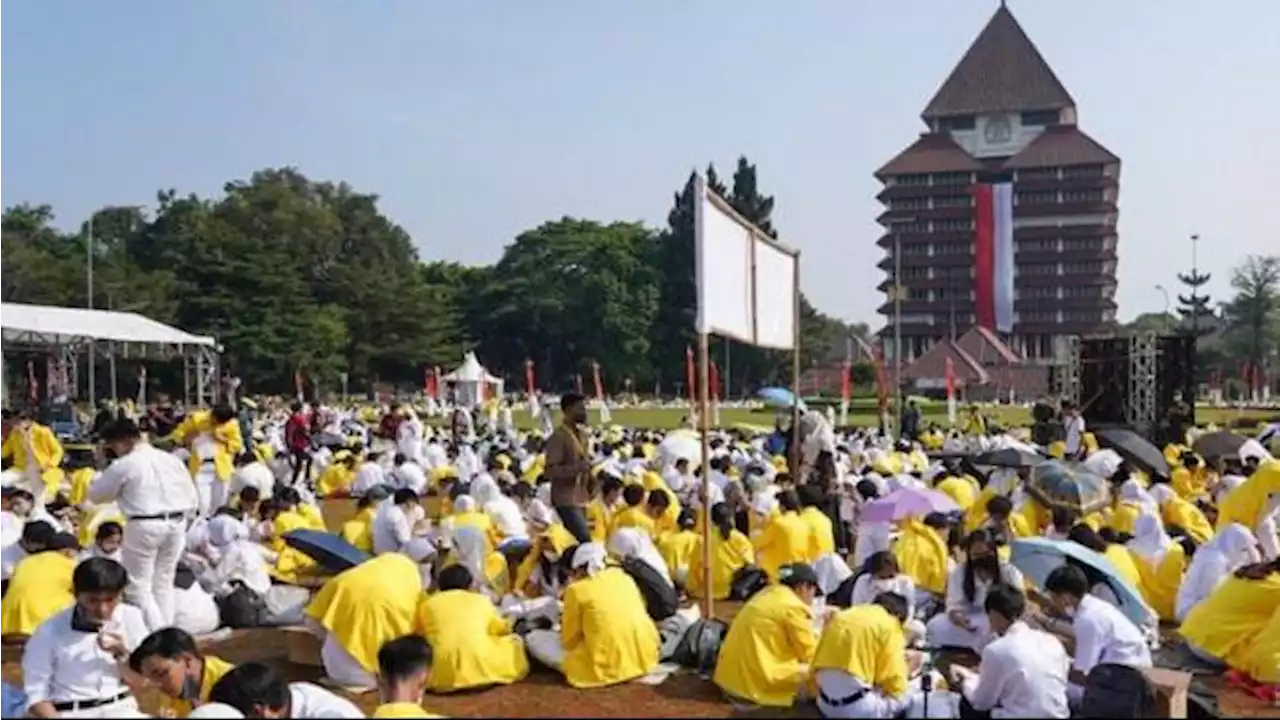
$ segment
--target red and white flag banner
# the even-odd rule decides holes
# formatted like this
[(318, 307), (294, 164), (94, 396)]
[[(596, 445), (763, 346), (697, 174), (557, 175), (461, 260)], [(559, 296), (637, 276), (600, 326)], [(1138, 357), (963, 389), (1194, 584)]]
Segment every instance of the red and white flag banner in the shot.
[(689, 402), (691, 406), (697, 406), (697, 395), (696, 390), (697, 386), (694, 356), (693, 348), (686, 346), (686, 385), (688, 389)]
[(979, 182), (973, 186), (975, 239), (974, 246), (974, 288), (975, 318), (978, 325), (1002, 333), (1012, 333), (1014, 322), (1014, 282), (1013, 187), (1011, 182), (1001, 180), (992, 182)]
[(524, 363), (526, 391), (527, 395), (531, 397), (535, 394), (536, 390), (535, 363), (530, 359), (526, 359)]
[(851, 396), (851, 362), (847, 360), (842, 363), (841, 370), (841, 399), (842, 403), (847, 403)]
[(596, 361), (592, 361), (593, 384), (595, 395), (597, 399), (603, 401), (604, 397), (604, 392), (601, 371), (601, 367), (600, 363)]

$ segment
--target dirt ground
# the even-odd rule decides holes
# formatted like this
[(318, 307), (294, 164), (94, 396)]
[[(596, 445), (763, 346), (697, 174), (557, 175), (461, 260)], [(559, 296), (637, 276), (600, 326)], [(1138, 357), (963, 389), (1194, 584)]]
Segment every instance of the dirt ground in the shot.
[[(674, 675), (658, 686), (630, 683), (605, 689), (577, 690), (567, 687), (559, 675), (536, 666), (529, 677), (518, 685), (445, 696), (427, 695), (422, 703), (429, 711), (450, 717), (573, 718), (675, 717), (694, 718), (755, 717), (819, 717), (815, 706), (807, 705), (783, 711), (773, 710), (736, 710), (712, 683), (687, 672)], [(235, 631), (232, 636), (203, 648), (207, 652), (234, 663), (257, 661), (271, 664), (293, 681), (316, 681), (323, 675), (319, 667), (294, 663), (289, 660), (290, 633), (276, 629)], [(1235, 690), (1223, 688), (1219, 695), (1220, 717), (1280, 717), (1278, 710)], [(5, 681), (21, 685), (21, 648), (4, 646), (0, 674)], [(324, 503), (324, 514), (331, 528), (336, 528), (353, 514), (354, 502), (341, 500)], [(738, 604), (722, 603), (716, 606), (716, 616), (729, 622), (737, 612)], [(375, 694), (350, 698), (369, 713), (378, 704)], [(155, 710), (155, 692), (143, 691), (139, 697), (144, 711)], [(313, 662), (320, 662), (316, 651)]]

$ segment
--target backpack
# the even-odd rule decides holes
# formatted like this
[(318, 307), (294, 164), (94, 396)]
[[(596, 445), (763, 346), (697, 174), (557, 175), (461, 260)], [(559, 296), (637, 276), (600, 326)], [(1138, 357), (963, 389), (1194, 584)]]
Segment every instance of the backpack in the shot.
[(233, 628), (252, 628), (261, 626), (267, 613), (267, 607), (265, 601), (260, 595), (241, 583), (236, 582), (234, 591), (216, 600), (223, 625)]
[(660, 573), (642, 560), (629, 556), (621, 561), (620, 566), (635, 582), (644, 599), (648, 615), (656, 622), (660, 622), (674, 615), (679, 609), (677, 593), (673, 585), (664, 579)]
[(1155, 687), (1143, 672), (1132, 667), (1118, 664), (1104, 663), (1096, 666), (1090, 671), (1085, 681), (1083, 699), (1079, 716), (1095, 718), (1135, 718), (1154, 717), (1157, 712), (1157, 696)]
[(736, 571), (731, 581), (729, 600), (740, 602), (746, 601), (759, 591), (765, 588), (769, 584), (768, 577), (761, 568), (749, 565), (743, 567)]
[(854, 587), (858, 579), (863, 574), (861, 573), (848, 576), (836, 589), (826, 596), (826, 600), (827, 604), (834, 607), (847, 608), (852, 606), (853, 594)]
[(713, 618), (709, 619), (704, 618), (696, 621), (687, 628), (672, 657), (673, 661), (702, 675), (709, 675), (714, 672), (720, 649), (728, 629), (727, 623)]

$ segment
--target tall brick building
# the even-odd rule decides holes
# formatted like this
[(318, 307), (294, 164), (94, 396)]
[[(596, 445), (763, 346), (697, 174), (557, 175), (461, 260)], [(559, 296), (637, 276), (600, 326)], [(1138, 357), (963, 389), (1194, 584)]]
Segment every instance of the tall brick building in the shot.
[(1079, 128), (1076, 103), (1007, 8), (1001, 5), (922, 112), (927, 131), (875, 173), (884, 186), (878, 197), (885, 209), (878, 219), (885, 231), (877, 243), (886, 253), (879, 266), (887, 274), (879, 289), (885, 292), (883, 338), (892, 341), (894, 320), (893, 283), (895, 243), (901, 246), (903, 351), (906, 362), (918, 358), (943, 339), (963, 335), (974, 323), (973, 280), (973, 186), (979, 179), (997, 175), (1014, 182), (1015, 320), (1013, 332), (1002, 340), (1031, 363), (1052, 359), (1058, 337), (1105, 332), (1115, 321), (1117, 219), (1120, 159)]

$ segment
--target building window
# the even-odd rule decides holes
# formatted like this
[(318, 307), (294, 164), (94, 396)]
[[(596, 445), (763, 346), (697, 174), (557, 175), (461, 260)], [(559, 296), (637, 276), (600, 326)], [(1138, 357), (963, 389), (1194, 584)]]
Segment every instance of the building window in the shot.
[(939, 130), (944, 132), (957, 131), (973, 131), (976, 127), (976, 118), (973, 114), (960, 116), (944, 117), (939, 120)]
[(894, 211), (913, 210), (923, 210), (928, 208), (929, 204), (928, 198), (918, 197), (908, 197), (906, 198), (893, 198), (888, 201), (889, 209)]
[(929, 268), (925, 267), (916, 267), (906, 267), (902, 268), (902, 274), (903, 280), (907, 282), (914, 281), (925, 280), (929, 279)]
[(1078, 261), (1063, 263), (1063, 274), (1070, 275), (1094, 275), (1103, 273), (1104, 266), (1101, 261)]
[(1101, 165), (1084, 165), (1064, 168), (1063, 175), (1064, 179), (1083, 179), (1102, 178), (1104, 175), (1104, 167)]
[(948, 218), (934, 221), (933, 226), (934, 231), (939, 232), (946, 232), (969, 231), (973, 229), (973, 222), (972, 218)]
[(894, 184), (904, 186), (929, 186), (929, 174), (920, 174), (909, 174), (899, 175), (894, 177)]
[(1094, 252), (1102, 250), (1102, 240), (1091, 238), (1072, 238), (1064, 240), (1064, 250), (1072, 252)]
[(1020, 205), (1034, 205), (1053, 204), (1057, 202), (1057, 191), (1025, 191), (1015, 193), (1015, 204)]
[(1026, 276), (1045, 276), (1056, 275), (1058, 267), (1056, 263), (1034, 263), (1019, 265), (1016, 268), (1016, 274)]
[(1100, 189), (1084, 189), (1082, 190), (1064, 190), (1062, 194), (1064, 203), (1099, 203), (1104, 201), (1104, 192)]
[(1026, 126), (1037, 127), (1057, 124), (1059, 121), (1059, 111), (1055, 110), (1047, 110), (1043, 111), (1030, 111), (1021, 113), (1021, 125)]
[(972, 195), (949, 195), (934, 198), (934, 208), (972, 207)]
[(940, 279), (953, 280), (968, 280), (972, 278), (972, 267), (961, 267), (946, 266), (935, 269), (935, 276)]
[(907, 300), (918, 301), (926, 301), (930, 300), (930, 292), (928, 289), (914, 288), (908, 288), (907, 295)]
[(1058, 179), (1058, 169), (1053, 167), (1048, 168), (1030, 168), (1018, 170), (1016, 178), (1019, 181), (1026, 181), (1030, 182), (1041, 181), (1050, 181)]
[(897, 223), (893, 223), (889, 229), (889, 233), (919, 233), (928, 232), (928, 223), (921, 221), (912, 221), (914, 222)]
[(937, 173), (932, 176), (934, 185), (967, 185), (972, 183), (973, 179), (972, 174), (968, 172), (949, 172), (947, 173)]
[(1022, 252), (1045, 252), (1056, 251), (1058, 248), (1058, 240), (1053, 238), (1032, 238), (1017, 240), (1017, 251)]
[(917, 257), (924, 256), (932, 255), (932, 249), (929, 243), (924, 242), (901, 243), (902, 252), (904, 256), (913, 256)]
[(969, 300), (971, 296), (971, 290), (967, 287), (945, 287), (935, 290), (935, 296), (936, 300), (952, 301)]
[(1043, 310), (1034, 310), (1030, 311), (1023, 311), (1018, 313), (1018, 320), (1023, 323), (1030, 323), (1034, 324), (1051, 323), (1055, 322), (1057, 317), (1056, 312)]
[(1101, 297), (1100, 288), (1096, 286), (1086, 285), (1076, 285), (1067, 285), (1063, 287), (1064, 296), (1068, 298), (1096, 298)]
[(1017, 289), (1017, 297), (1023, 299), (1057, 299), (1057, 287), (1049, 285), (1033, 285)]
[(1069, 310), (1064, 313), (1064, 318), (1067, 322), (1076, 323), (1096, 323), (1099, 319), (1099, 313), (1095, 311), (1081, 310)]

